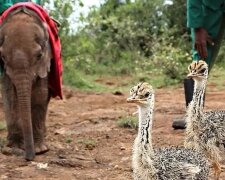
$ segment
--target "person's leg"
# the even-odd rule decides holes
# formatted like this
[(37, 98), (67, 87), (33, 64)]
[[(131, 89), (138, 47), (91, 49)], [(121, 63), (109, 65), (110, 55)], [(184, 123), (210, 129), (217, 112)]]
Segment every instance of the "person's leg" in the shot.
[[(185, 96), (186, 108), (192, 100), (194, 87), (194, 81), (191, 79), (189, 79), (185, 78), (183, 83), (184, 87), (184, 92)], [(178, 118), (174, 119), (172, 126), (175, 129), (185, 129), (186, 125), (186, 123), (184, 117), (185, 116)]]
[[(214, 42), (214, 46), (210, 45), (207, 46), (208, 56), (206, 60), (205, 60), (209, 66), (209, 71), (211, 70), (218, 54), (221, 44), (224, 35), (225, 25), (225, 14), (223, 14), (221, 18), (217, 18), (213, 24), (209, 24), (209, 28), (212, 28), (209, 30), (208, 28), (207, 30), (212, 37)], [(194, 88), (194, 83), (191, 82), (191, 80), (184, 80), (184, 90), (185, 94), (186, 108), (192, 99)], [(183, 117), (174, 119), (172, 126), (175, 129), (185, 129), (186, 127), (186, 123), (184, 117), (183, 115)], [(193, 60), (199, 60), (199, 57), (197, 52), (194, 48), (194, 44), (193, 46), (192, 55), (193, 56)], [(191, 34), (192, 38), (192, 42), (194, 42), (195, 36), (194, 38), (193, 28)], [(216, 23), (220, 25), (214, 26), (212, 26), (216, 24)]]

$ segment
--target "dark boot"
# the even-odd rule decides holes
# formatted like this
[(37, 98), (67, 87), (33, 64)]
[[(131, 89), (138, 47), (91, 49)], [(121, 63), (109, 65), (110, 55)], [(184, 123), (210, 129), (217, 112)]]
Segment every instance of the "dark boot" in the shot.
[(172, 125), (172, 126), (175, 130), (178, 129), (185, 129), (186, 127), (186, 123), (183, 115), (182, 117), (174, 118)]
[(190, 102), (191, 102), (193, 98), (194, 86), (194, 80), (192, 79), (184, 79), (184, 90), (185, 96), (186, 106), (187, 108)]
[[(186, 108), (191, 101), (192, 101), (194, 88), (194, 81), (191, 79), (184, 79), (184, 92), (185, 94)], [(172, 122), (172, 127), (175, 129), (185, 129), (186, 127), (186, 123), (184, 117), (185, 116), (178, 118), (174, 119), (173, 124)]]

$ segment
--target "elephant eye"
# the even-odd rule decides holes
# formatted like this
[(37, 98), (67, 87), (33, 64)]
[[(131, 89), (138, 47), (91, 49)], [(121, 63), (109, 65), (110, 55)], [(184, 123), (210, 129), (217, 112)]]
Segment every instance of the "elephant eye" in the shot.
[(3, 55), (1, 55), (1, 60), (4, 61), (5, 61), (5, 56)]
[(38, 60), (39, 60), (43, 57), (43, 53), (41, 51), (39, 54), (38, 52), (37, 59)]

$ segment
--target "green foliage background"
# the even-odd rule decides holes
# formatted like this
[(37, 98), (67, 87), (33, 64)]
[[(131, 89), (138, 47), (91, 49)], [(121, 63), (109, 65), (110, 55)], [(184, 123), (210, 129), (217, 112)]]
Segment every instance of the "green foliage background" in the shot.
[[(186, 27), (186, 0), (172, 0), (173, 4), (168, 4), (163, 0), (135, 0), (134, 2), (129, 0), (107, 0), (98, 8), (91, 8), (90, 12), (87, 17), (81, 15), (79, 21), (85, 25), (81, 27), (75, 32), (71, 32), (71, 26), (68, 19), (73, 12), (83, 6), (82, 0), (54, 0), (54, 8), (49, 8), (49, 1), (44, 1), (45, 6), (50, 9), (50, 14), (61, 22), (60, 34), (62, 43), (62, 52), (64, 63), (64, 84), (72, 85), (78, 88), (87, 89), (102, 89), (101, 85), (97, 85), (95, 81), (99, 76), (129, 76), (134, 81), (144, 80), (149, 81), (157, 87), (166, 86), (176, 84), (181, 82), (187, 73), (187, 66), (191, 61), (191, 42), (188, 29)], [(224, 55), (222, 50), (218, 59), (223, 59)]]

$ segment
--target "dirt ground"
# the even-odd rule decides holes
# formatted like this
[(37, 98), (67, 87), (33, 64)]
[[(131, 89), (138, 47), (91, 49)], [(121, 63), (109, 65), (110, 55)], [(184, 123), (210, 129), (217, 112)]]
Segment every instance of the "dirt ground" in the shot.
[[(49, 179), (98, 180), (130, 180), (132, 172), (131, 169), (131, 150), (134, 139), (137, 133), (135, 129), (122, 128), (118, 127), (117, 122), (119, 118), (128, 116), (137, 110), (135, 105), (127, 104), (126, 100), (128, 93), (124, 92), (118, 94), (108, 93), (98, 93), (82, 92), (77, 90), (73, 90), (68, 87), (64, 89), (64, 100), (58, 100), (52, 99), (49, 107), (47, 123), (47, 142), (51, 150), (43, 155), (36, 156), (34, 162), (27, 162), (20, 156), (5, 155), (0, 152), (0, 179)], [(173, 118), (182, 116), (184, 112), (184, 97), (182, 88), (170, 89), (156, 89), (156, 99), (153, 129), (153, 141), (154, 147), (177, 145), (183, 145), (184, 130), (173, 130), (171, 126)], [(208, 85), (205, 108), (208, 109), (225, 109), (225, 90), (218, 90), (214, 85)], [(0, 130), (0, 140), (6, 139), (6, 130)], [(2, 103), (0, 100), (0, 121), (4, 121), (2, 109)], [(225, 171), (220, 178), (225, 180)]]

